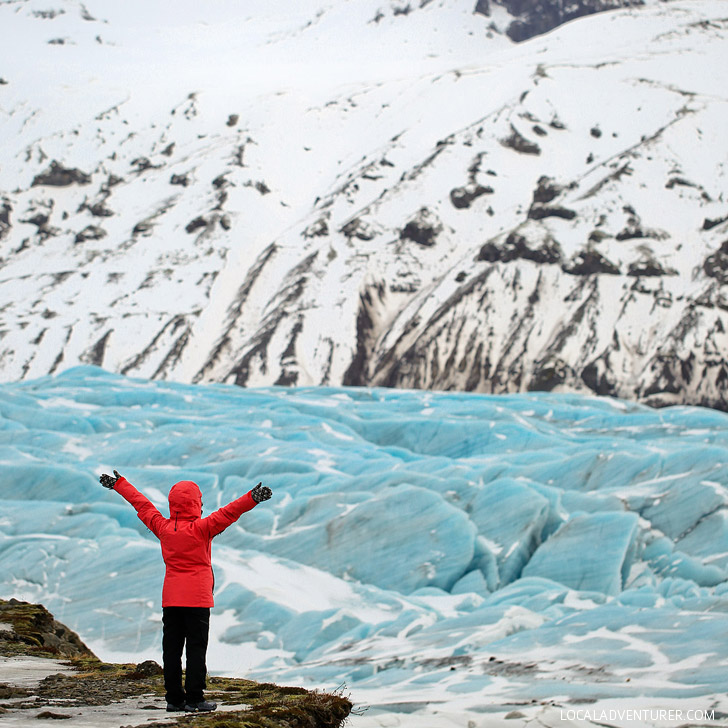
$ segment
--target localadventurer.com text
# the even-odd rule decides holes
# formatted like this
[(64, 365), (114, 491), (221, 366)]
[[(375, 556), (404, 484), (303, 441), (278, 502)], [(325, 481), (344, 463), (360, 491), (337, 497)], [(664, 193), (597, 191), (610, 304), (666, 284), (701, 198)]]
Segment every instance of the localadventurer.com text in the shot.
[(597, 709), (592, 709), (562, 709), (560, 719), (571, 721), (609, 721), (674, 722), (679, 723), (683, 721), (715, 721), (715, 711), (695, 709), (686, 710), (680, 709)]

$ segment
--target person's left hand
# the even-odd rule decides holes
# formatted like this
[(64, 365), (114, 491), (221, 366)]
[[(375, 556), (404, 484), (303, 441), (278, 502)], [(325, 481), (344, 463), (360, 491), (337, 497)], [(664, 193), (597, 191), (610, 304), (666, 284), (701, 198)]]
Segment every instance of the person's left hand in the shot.
[(270, 499), (272, 495), (272, 492), (270, 488), (266, 486), (262, 486), (262, 483), (258, 483), (251, 491), (251, 495), (254, 500), (258, 503)]
[(113, 489), (114, 486), (117, 480), (122, 477), (116, 470), (113, 470), (114, 476), (111, 476), (105, 473), (100, 476), (99, 480), (102, 486), (108, 489)]

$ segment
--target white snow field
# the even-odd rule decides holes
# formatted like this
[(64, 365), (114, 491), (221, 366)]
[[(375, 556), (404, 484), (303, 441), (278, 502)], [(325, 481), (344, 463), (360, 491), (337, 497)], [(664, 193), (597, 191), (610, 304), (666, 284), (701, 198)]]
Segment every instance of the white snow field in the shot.
[(167, 514), (165, 494), (176, 480), (193, 479), (201, 486), (206, 514), (263, 480), (275, 493), (216, 539), (213, 549), (216, 591), (208, 665), (212, 672), (328, 689), (344, 685), (363, 714), (352, 719), (352, 726), (522, 726), (534, 720), (547, 726), (725, 724), (728, 677), (728, 415), (713, 410), (683, 407), (656, 410), (618, 400), (551, 393), (488, 395), (354, 388), (242, 388), (231, 385), (191, 385), (129, 378), (82, 366), (54, 376), (0, 385), (0, 595), (42, 602), (105, 659), (160, 659), (162, 561), (158, 542), (119, 496), (98, 484), (99, 473), (118, 469)]

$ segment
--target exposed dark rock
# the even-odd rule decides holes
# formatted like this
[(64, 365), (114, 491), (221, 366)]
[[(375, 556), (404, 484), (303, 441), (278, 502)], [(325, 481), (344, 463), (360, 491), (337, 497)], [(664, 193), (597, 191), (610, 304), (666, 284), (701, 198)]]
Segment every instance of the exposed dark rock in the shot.
[[(30, 690), (16, 685), (8, 685), (5, 683), (0, 683), (0, 700), (6, 700), (16, 698), (22, 698), (30, 696), (31, 694)], [(0, 716), (4, 711), (4, 709), (0, 707)], [(0, 639), (7, 639), (3, 635)], [(5, 634), (9, 634), (6, 630)]]
[(176, 336), (174, 343), (169, 349), (153, 376), (158, 376), (165, 372), (166, 368), (177, 361), (189, 339), (190, 333), (190, 328), (184, 315), (175, 316), (164, 324), (147, 346), (130, 361), (121, 368), (121, 373), (125, 375), (137, 368), (146, 361), (153, 352), (157, 352), (162, 345), (168, 347), (164, 342), (168, 339)]
[(246, 187), (252, 187), (256, 189), (261, 195), (265, 195), (270, 193), (271, 191), (264, 181), (258, 181), (254, 182), (252, 181), (248, 181), (243, 185)]
[(377, 298), (381, 299), (384, 293), (384, 285), (380, 284), (376, 286), (372, 286), (364, 290), (360, 295), (359, 310), (357, 316), (357, 347), (351, 362), (344, 375), (342, 383), (345, 386), (359, 386), (368, 384), (367, 366), (371, 354), (372, 344), (372, 334), (374, 327), (372, 312), (376, 302), (375, 293)]
[(12, 211), (12, 207), (5, 201), (0, 209), (0, 241), (8, 233), (11, 227), (10, 214)]
[(490, 187), (477, 184), (454, 188), (450, 193), (450, 199), (455, 208), (462, 209), (469, 208), (473, 201), (484, 194), (492, 194), (494, 190)]
[[(270, 244), (257, 259), (240, 286), (232, 303), (228, 309), (224, 331), (217, 341), (206, 362), (193, 378), (193, 382), (198, 382), (202, 380), (212, 367), (218, 364), (223, 354), (228, 351), (230, 345), (231, 333), (236, 326), (253, 287), (267, 264), (274, 258), (277, 251), (275, 244)], [(248, 361), (242, 361), (236, 374), (236, 378), (247, 378), (249, 369)]]
[(541, 154), (541, 149), (536, 142), (531, 142), (519, 132), (517, 131), (515, 127), (511, 126), (511, 135), (499, 141), (505, 147), (516, 150), (519, 154), (530, 154), (537, 155)]
[(62, 9), (58, 10), (49, 9), (51, 10), (36, 10), (32, 11), (33, 17), (44, 19), (53, 19), (60, 15), (65, 14), (65, 10)]
[(488, 17), (490, 16), (490, 0), (477, 0), (476, 6), (473, 13), (484, 15)]
[(19, 221), (21, 222), (35, 225), (39, 230), (43, 229), (47, 224), (49, 220), (49, 215), (42, 213), (38, 213), (31, 217)]
[(218, 175), (215, 179), (212, 180), (212, 184), (214, 188), (219, 190), (224, 188), (230, 185), (230, 182), (226, 178), (227, 172)]
[(237, 114), (230, 114), (226, 123), (227, 127), (233, 127), (238, 124), (239, 119), (239, 115)]
[(163, 674), (163, 669), (158, 663), (153, 660), (147, 660), (136, 665), (135, 670), (137, 672), (144, 676), (154, 676)]
[(703, 224), (702, 229), (706, 231), (711, 229), (727, 221), (728, 221), (728, 216), (723, 217), (715, 219), (711, 219), (705, 218)]
[(669, 179), (665, 186), (666, 189), (672, 189), (676, 186), (680, 186), (696, 188), (700, 186), (682, 177), (675, 176)]
[(501, 260), (502, 251), (493, 241), (488, 241), (482, 246), (476, 259), (477, 261), (496, 262)]
[(133, 160), (130, 165), (136, 167), (136, 173), (139, 174), (149, 169), (158, 169), (163, 165), (156, 165), (151, 162), (148, 158), (144, 157), (140, 157)]
[(80, 232), (76, 234), (74, 242), (76, 244), (82, 243), (88, 240), (99, 240), (103, 238), (107, 235), (106, 231), (97, 226), (89, 225)]
[(678, 273), (675, 269), (663, 267), (660, 263), (653, 258), (646, 258), (642, 260), (629, 263), (627, 275), (637, 277), (641, 276), (650, 277), (654, 277), (668, 275), (677, 275)]
[(546, 204), (554, 200), (564, 189), (564, 187), (556, 184), (553, 178), (546, 176), (541, 176), (537, 183), (537, 187), (534, 191), (533, 196), (533, 203), (537, 203)]
[(541, 151), (539, 145), (526, 139), (512, 126), (510, 136), (500, 141), (503, 146), (513, 149), (519, 153), (533, 155), (540, 155)]
[(113, 174), (109, 174), (107, 180), (102, 187), (102, 191), (108, 192), (111, 188), (119, 184), (125, 180), (123, 178)]
[(31, 187), (40, 186), (56, 186), (63, 187), (75, 184), (85, 185), (91, 183), (91, 176), (75, 168), (65, 168), (54, 159), (47, 170), (34, 178)]
[[(37, 234), (40, 239), (44, 240), (57, 235), (59, 233), (59, 229), (49, 225), (50, 215), (44, 212), (37, 212), (37, 213), (28, 218), (19, 221), (37, 226)], [(51, 209), (52, 205), (48, 208)]]
[(430, 211), (426, 208), (422, 208), (413, 219), (408, 222), (400, 232), (400, 240), (410, 240), (421, 246), (429, 247), (434, 245), (438, 236), (442, 231), (442, 225)]
[(562, 269), (567, 273), (573, 275), (582, 275), (603, 274), (618, 275), (620, 272), (619, 268), (597, 252), (592, 250), (587, 250), (580, 253), (572, 260), (562, 265)]
[(187, 233), (192, 233), (201, 228), (208, 226), (208, 222), (203, 216), (198, 216), (198, 217), (189, 222), (186, 226), (185, 229)]
[(228, 215), (222, 215), (219, 220), (219, 223), (222, 228), (227, 231), (231, 229), (232, 225), (231, 221)]
[(225, 204), (228, 198), (228, 193), (225, 189), (218, 191), (217, 198), (217, 205), (212, 209), (215, 211), (219, 211), (223, 210)]
[(82, 362), (94, 366), (102, 366), (106, 347), (113, 330), (110, 329), (91, 347), (79, 357)]
[(152, 222), (148, 220), (143, 220), (135, 225), (132, 231), (133, 235), (141, 235), (152, 232), (153, 227)]
[(685, 381), (689, 379), (694, 355), (692, 351), (686, 361), (673, 354), (657, 354), (650, 363), (650, 371), (653, 376), (653, 380), (641, 394), (645, 397), (649, 397), (659, 394), (678, 394), (681, 390)]
[(180, 185), (186, 188), (189, 184), (189, 178), (187, 174), (172, 174), (170, 178), (170, 184), (175, 185)]
[(555, 358), (537, 362), (534, 363), (534, 368), (528, 386), (528, 391), (543, 391), (548, 392), (553, 390), (557, 386), (564, 383), (573, 374), (569, 366), (562, 360)]
[(355, 238), (366, 241), (372, 240), (376, 236), (377, 232), (370, 224), (357, 217), (346, 223), (341, 229), (341, 233), (345, 235), (348, 239)]
[(633, 239), (641, 239), (649, 236), (642, 228), (639, 219), (635, 217), (630, 217), (624, 229), (615, 236), (617, 240), (622, 241)]
[(298, 382), (299, 373), (296, 364), (296, 342), (303, 329), (303, 317), (299, 315), (291, 331), (291, 336), (286, 349), (282, 352), (280, 360), (281, 366), (281, 371), (278, 378), (274, 384), (277, 386), (295, 386)]
[(591, 362), (585, 366), (581, 373), (581, 379), (594, 393), (600, 396), (616, 396), (617, 394), (615, 383), (613, 382), (607, 356), (606, 355)]
[(577, 216), (575, 211), (567, 208), (556, 206), (551, 207), (549, 206), (533, 205), (530, 209), (528, 215), (528, 219), (540, 220), (549, 217), (556, 217), (569, 220), (573, 219)]
[(113, 211), (106, 207), (105, 203), (110, 193), (106, 192), (102, 200), (89, 204), (86, 200), (78, 207), (78, 212), (82, 212), (83, 210), (87, 210), (95, 217), (110, 217), (114, 215)]
[(597, 126), (591, 128), (590, 132), (591, 136), (598, 139), (602, 136), (602, 132), (600, 128)]
[(162, 154), (169, 157), (173, 154), (176, 144), (172, 141), (165, 149), (161, 151), (161, 155)]
[(562, 253), (558, 242), (551, 238), (547, 238), (536, 245), (531, 244), (524, 236), (516, 232), (511, 232), (501, 247), (490, 241), (483, 245), (476, 259), (480, 261), (497, 262), (495, 261), (508, 262), (518, 259), (525, 259), (541, 264), (554, 264), (562, 261)]
[(552, 177), (543, 176), (538, 179), (537, 187), (534, 191), (533, 196), (533, 202), (527, 216), (531, 219), (538, 220), (550, 217), (557, 217), (565, 219), (572, 219), (576, 217), (576, 212), (561, 206), (548, 206), (548, 204), (558, 197), (566, 188), (564, 186), (556, 184)]
[(322, 237), (329, 234), (329, 229), (326, 217), (322, 217), (310, 225), (301, 233), (304, 238)]
[[(304, 291), (319, 251), (314, 251), (295, 266), (288, 272), (284, 285), (285, 294), (279, 301), (279, 305), (265, 317), (259, 329), (252, 339), (250, 347), (228, 372), (228, 379), (233, 378), (234, 383), (239, 386), (246, 386), (254, 362), (259, 361), (260, 369), (264, 374), (267, 370), (268, 354), (268, 346), (282, 320), (288, 317), (290, 310), (297, 305)], [(248, 294), (251, 286), (265, 264), (277, 250), (273, 244), (262, 253), (253, 269), (239, 291), (237, 299), (229, 311), (231, 322), (230, 326), (234, 325), (235, 318), (242, 309), (242, 305)], [(224, 347), (225, 342), (222, 338), (217, 346), (213, 356)], [(224, 336), (228, 336), (229, 328)]]
[(723, 284), (728, 283), (728, 239), (721, 244), (719, 249), (707, 257), (703, 265), (704, 272), (709, 276), (718, 280)]
[(588, 237), (589, 242), (598, 243), (606, 239), (614, 237), (607, 233), (601, 230), (596, 229), (591, 231)]
[(576, 18), (621, 7), (625, 7), (643, 4), (642, 0), (575, 0), (566, 4), (560, 0), (500, 0), (510, 14), (516, 17), (506, 31), (508, 36), (517, 43), (547, 32), (560, 25)]

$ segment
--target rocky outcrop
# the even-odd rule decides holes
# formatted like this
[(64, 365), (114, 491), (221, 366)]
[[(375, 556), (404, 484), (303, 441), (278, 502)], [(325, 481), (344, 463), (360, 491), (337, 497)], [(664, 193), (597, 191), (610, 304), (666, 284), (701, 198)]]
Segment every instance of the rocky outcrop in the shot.
[(0, 205), (0, 241), (9, 232), (11, 225), (10, 215), (12, 211), (11, 205), (4, 201), (1, 207)]
[(85, 185), (91, 183), (91, 176), (76, 168), (68, 168), (53, 160), (47, 170), (35, 176), (31, 185), (32, 187), (39, 186), (66, 187), (74, 184)]
[[(503, 5), (510, 14), (515, 18), (508, 27), (507, 34), (514, 41), (521, 42), (550, 31), (562, 24), (580, 17), (609, 10), (643, 4), (642, 0), (577, 0), (573, 2), (565, 3), (560, 0), (499, 0), (499, 4)], [(483, 12), (483, 5), (479, 2), (474, 12)]]
[(69, 657), (93, 657), (93, 654), (76, 633), (59, 622), (41, 605), (31, 604), (13, 599), (8, 601), (0, 600), (0, 625), (5, 625), (6, 629), (0, 629), (0, 655), (14, 655), (18, 654), (47, 655)]
[[(8, 601), (0, 600), (0, 624), (13, 628), (0, 630), (0, 660), (9, 660), (3, 667), (4, 683), (0, 683), (0, 701), (12, 699), (12, 703), (0, 703), (0, 714), (12, 721), (20, 722), (24, 719), (68, 720), (70, 724), (93, 725), (94, 716), (104, 715), (104, 724), (124, 726), (137, 725), (194, 728), (213, 725), (210, 719), (220, 719), (213, 724), (221, 726), (245, 725), (251, 728), (337, 728), (343, 725), (353, 706), (348, 697), (339, 692), (329, 693), (311, 692), (299, 687), (289, 687), (234, 678), (210, 677), (205, 697), (218, 703), (218, 711), (213, 714), (166, 714), (162, 668), (150, 659), (135, 665), (104, 663), (91, 653), (76, 634), (56, 620), (43, 606), (12, 599)], [(22, 657), (31, 658), (39, 681), (35, 686), (28, 685), (27, 666)], [(13, 679), (13, 665), (18, 664), (18, 670), (26, 669), (22, 686)], [(155, 713), (168, 718), (162, 723), (148, 723)], [(59, 673), (58, 657), (66, 658)]]
[(421, 246), (428, 247), (435, 245), (438, 236), (442, 231), (443, 227), (441, 223), (433, 213), (426, 208), (422, 208), (414, 217), (405, 224), (400, 232), (400, 239), (403, 241), (411, 241)]

